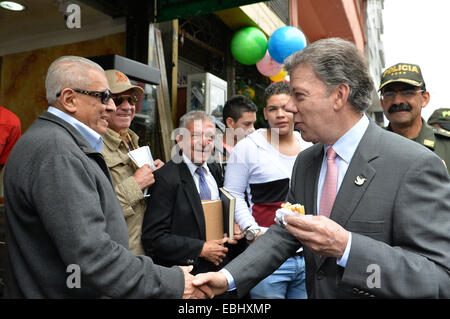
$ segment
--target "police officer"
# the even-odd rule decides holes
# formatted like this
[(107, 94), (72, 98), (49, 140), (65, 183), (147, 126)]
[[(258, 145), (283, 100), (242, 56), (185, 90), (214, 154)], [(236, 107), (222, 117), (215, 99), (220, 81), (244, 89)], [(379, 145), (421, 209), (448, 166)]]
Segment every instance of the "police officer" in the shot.
[(381, 97), (380, 101), (385, 115), (389, 121), (387, 129), (419, 143), (423, 145), (436, 153), (443, 161), (450, 173), (450, 132), (438, 129), (427, 124), (421, 116), (421, 110), (430, 102), (430, 94), (426, 89), (425, 83), (419, 66), (414, 64), (399, 63), (387, 69), (382, 74), (380, 88)]
[(427, 122), (428, 124), (437, 128), (445, 130), (449, 132), (450, 132), (450, 108), (440, 108), (435, 110), (429, 118)]

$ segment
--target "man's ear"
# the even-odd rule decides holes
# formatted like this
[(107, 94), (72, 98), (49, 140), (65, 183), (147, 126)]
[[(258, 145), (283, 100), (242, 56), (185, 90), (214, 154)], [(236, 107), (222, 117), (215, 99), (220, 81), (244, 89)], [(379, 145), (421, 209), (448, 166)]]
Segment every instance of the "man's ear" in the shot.
[(427, 91), (423, 92), (422, 95), (423, 97), (422, 108), (426, 107), (430, 100), (430, 93)]
[(227, 117), (225, 121), (226, 127), (229, 128), (233, 128), (235, 123), (234, 121), (231, 117)]
[(350, 89), (349, 85), (345, 83), (341, 83), (334, 89), (332, 94), (335, 94), (335, 103), (333, 107), (337, 111), (341, 109), (347, 104), (350, 91)]
[(58, 101), (59, 101), (62, 107), (67, 113), (72, 114), (76, 112), (77, 110), (77, 104), (78, 100), (77, 97), (76, 92), (69, 88), (66, 88), (62, 90)]

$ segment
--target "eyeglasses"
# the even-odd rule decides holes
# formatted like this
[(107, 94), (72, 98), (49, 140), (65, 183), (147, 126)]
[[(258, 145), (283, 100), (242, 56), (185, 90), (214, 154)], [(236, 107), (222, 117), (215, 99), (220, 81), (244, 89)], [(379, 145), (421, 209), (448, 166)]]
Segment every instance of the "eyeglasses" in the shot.
[(424, 92), (424, 90), (407, 89), (405, 90), (400, 90), (398, 91), (390, 90), (382, 92), (382, 97), (386, 100), (394, 99), (398, 92), (401, 96), (405, 98), (410, 98), (416, 95), (416, 94)]
[[(108, 104), (110, 99), (112, 98), (112, 94), (110, 90), (108, 89), (101, 91), (91, 91), (79, 89), (71, 89), (74, 91), (78, 93), (79, 93), (92, 96), (97, 97), (99, 98), (102, 104)], [(59, 97), (61, 95), (61, 91), (56, 94), (56, 97)]]
[(124, 100), (127, 100), (130, 105), (133, 106), (137, 103), (138, 100), (136, 96), (132, 95), (122, 95), (118, 96), (113, 96), (112, 98), (116, 106), (118, 106), (122, 104)]

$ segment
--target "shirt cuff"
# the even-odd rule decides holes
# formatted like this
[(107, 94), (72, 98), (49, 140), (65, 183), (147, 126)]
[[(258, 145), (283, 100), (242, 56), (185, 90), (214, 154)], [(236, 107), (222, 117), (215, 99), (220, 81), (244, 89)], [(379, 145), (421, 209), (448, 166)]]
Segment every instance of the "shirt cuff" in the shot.
[(352, 237), (352, 233), (350, 232), (349, 231), (349, 236), (345, 251), (341, 258), (338, 258), (337, 260), (337, 264), (340, 266), (345, 268), (346, 267), (349, 254), (351, 246)]
[(228, 290), (226, 291), (231, 291), (236, 289), (236, 287), (233, 276), (231, 274), (229, 271), (223, 268), (219, 272), (223, 273), (225, 276), (227, 280), (228, 284)]

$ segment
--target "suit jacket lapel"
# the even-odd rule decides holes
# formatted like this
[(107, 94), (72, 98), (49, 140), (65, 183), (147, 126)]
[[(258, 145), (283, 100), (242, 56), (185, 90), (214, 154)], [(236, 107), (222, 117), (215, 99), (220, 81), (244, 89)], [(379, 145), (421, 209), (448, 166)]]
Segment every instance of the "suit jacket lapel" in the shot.
[(202, 238), (206, 238), (206, 229), (203, 210), (200, 197), (196, 186), (193, 178), (187, 166), (184, 162), (180, 162), (182, 163), (178, 164), (180, 172), (180, 176), (185, 194), (188, 201), (192, 209), (195, 218), (199, 227), (200, 233)]
[[(305, 199), (305, 209), (308, 214), (316, 215), (317, 209), (317, 202), (318, 182), (322, 160), (323, 154), (323, 144), (319, 144), (322, 146), (316, 148), (317, 150), (309, 164), (306, 170), (305, 177), (306, 192), (305, 193), (306, 198)], [(314, 188), (309, 186), (314, 185)]]
[[(378, 156), (377, 129), (381, 129), (371, 121), (353, 156), (334, 203), (331, 213), (330, 218), (345, 228), (346, 223), (355, 211), (357, 206), (367, 189), (376, 173), (370, 162)], [(314, 254), (318, 270), (327, 258), (326, 257)], [(359, 182), (365, 178), (363, 183)], [(357, 180), (358, 175), (361, 178)]]
[(330, 218), (342, 226), (345, 227), (348, 220), (354, 212), (359, 202), (369, 186), (376, 172), (369, 162), (378, 157), (377, 129), (382, 129), (378, 127), (371, 121), (359, 145), (354, 154), (334, 203)]

